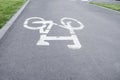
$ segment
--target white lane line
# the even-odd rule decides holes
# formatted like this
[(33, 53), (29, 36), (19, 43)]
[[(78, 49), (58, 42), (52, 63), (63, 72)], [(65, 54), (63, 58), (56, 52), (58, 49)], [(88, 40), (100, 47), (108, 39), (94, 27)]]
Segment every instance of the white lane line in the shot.
[(78, 1), (76, 0), (69, 0), (72, 1)]
[(80, 1), (88, 2), (90, 0), (82, 0)]

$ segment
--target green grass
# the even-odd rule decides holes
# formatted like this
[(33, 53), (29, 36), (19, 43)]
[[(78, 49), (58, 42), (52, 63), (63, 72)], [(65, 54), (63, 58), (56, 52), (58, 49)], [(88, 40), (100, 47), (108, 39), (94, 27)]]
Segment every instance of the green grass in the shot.
[(0, 28), (4, 27), (3, 26), (4, 24), (5, 26), (5, 24), (13, 15), (14, 14), (15, 14), (18, 9), (23, 5), (26, 0), (0, 0)]
[(93, 4), (104, 7), (118, 11), (120, 11), (120, 4), (110, 3), (106, 3), (94, 2), (90, 2), (90, 4)]

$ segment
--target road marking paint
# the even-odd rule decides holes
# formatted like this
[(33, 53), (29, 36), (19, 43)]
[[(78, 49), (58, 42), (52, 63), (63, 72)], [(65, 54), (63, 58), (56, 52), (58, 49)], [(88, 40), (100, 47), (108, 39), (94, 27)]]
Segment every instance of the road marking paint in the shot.
[(82, 0), (80, 1), (84, 1), (88, 2), (90, 0)]
[(69, 0), (72, 1), (78, 1), (76, 0)]
[[(75, 30), (81, 30), (85, 27), (84, 26), (81, 22), (77, 20), (72, 18), (68, 18), (66, 17), (62, 18), (60, 22), (61, 22), (61, 25), (59, 25), (56, 23), (55, 23), (51, 20), (49, 20), (49, 21), (42, 18), (36, 17), (32, 17), (27, 19), (26, 19), (24, 23), (24, 27), (28, 29), (35, 30), (39, 30), (40, 34), (40, 38), (37, 43), (36, 45), (47, 46), (51, 45), (49, 44), (50, 43), (46, 41), (51, 40), (69, 40), (73, 41), (74, 44), (70, 45), (67, 45), (68, 48), (73, 49), (80, 49), (82, 47), (79, 40), (78, 39), (77, 35), (75, 34)], [(51, 29), (53, 25), (56, 25), (62, 28), (69, 30), (69, 31), (71, 35), (72, 36), (58, 36), (60, 37), (56, 36), (47, 36), (47, 35)], [(36, 24), (41, 24), (41, 26), (35, 27), (29, 25), (29, 23)], [(72, 22), (76, 22), (79, 26), (80, 27), (74, 27), (72, 26)], [(32, 20), (36, 20), (38, 21), (29, 22)], [(45, 28), (47, 29), (44, 29)]]

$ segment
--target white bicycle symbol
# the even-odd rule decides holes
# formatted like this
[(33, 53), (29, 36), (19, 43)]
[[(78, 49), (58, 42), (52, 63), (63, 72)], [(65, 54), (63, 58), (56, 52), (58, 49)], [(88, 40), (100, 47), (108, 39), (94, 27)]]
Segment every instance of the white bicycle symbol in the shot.
[[(78, 38), (75, 33), (75, 30), (81, 30), (85, 27), (84, 26), (82, 23), (75, 19), (71, 18), (69, 18), (65, 17), (61, 19), (61, 25), (59, 25), (56, 23), (55, 23), (51, 20), (49, 20), (49, 21), (39, 17), (33, 17), (26, 19), (24, 23), (24, 27), (28, 29), (35, 30), (39, 30), (39, 33), (43, 35), (40, 35), (40, 39), (38, 40), (37, 45), (48, 46), (49, 46), (49, 42), (45, 41), (48, 40), (72, 40), (74, 44), (70, 45), (66, 45), (69, 47), (67, 48), (76, 49), (80, 49), (82, 47), (78, 39)], [(51, 29), (54, 25), (58, 26), (65, 29), (69, 30), (69, 31), (71, 35), (72, 36), (58, 36), (60, 37), (56, 36), (47, 36), (47, 35)], [(78, 24), (80, 26), (74, 27), (72, 26), (72, 22), (74, 22)], [(38, 27), (30, 26), (29, 23), (34, 24), (39, 24), (39, 25)], [(33, 21), (33, 22), (30, 21), (34, 20)]]

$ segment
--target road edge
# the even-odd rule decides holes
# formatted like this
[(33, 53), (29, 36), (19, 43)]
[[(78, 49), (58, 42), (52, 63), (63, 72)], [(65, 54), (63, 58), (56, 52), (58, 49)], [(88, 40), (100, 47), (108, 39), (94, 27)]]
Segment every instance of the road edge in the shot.
[(11, 17), (9, 21), (8, 19), (8, 22), (3, 26), (4, 27), (0, 29), (0, 40), (3, 38), (6, 33), (17, 19), (23, 11), (28, 4), (29, 4), (30, 0), (27, 0), (24, 4), (12, 17), (12, 19)]
[(94, 4), (92, 4), (88, 3), (88, 4), (101, 8), (105, 9), (109, 11), (115, 12), (120, 14), (120, 12), (115, 10), (111, 9), (101, 6)]

